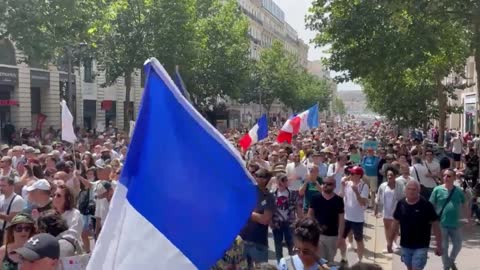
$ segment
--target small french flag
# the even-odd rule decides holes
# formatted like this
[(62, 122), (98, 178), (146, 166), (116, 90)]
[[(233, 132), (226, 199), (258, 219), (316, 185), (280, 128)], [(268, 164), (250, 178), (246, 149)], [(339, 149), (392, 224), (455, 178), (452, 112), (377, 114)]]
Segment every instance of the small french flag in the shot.
[(277, 142), (280, 143), (286, 142), (290, 144), (292, 140), (293, 136), (297, 134), (319, 126), (318, 113), (319, 110), (318, 103), (307, 110), (297, 115), (295, 115), (286, 121), (286, 122), (279, 132), (277, 138)]
[(239, 143), (243, 150), (243, 151), (247, 150), (250, 146), (268, 137), (268, 124), (266, 114), (263, 114), (256, 125), (251, 128), (251, 130), (240, 139)]

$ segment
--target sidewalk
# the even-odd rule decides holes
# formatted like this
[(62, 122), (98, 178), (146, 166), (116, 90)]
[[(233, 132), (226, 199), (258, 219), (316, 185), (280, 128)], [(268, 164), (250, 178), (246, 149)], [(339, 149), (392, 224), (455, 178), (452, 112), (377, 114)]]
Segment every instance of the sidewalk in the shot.
[[(476, 270), (480, 269), (478, 257), (476, 257), (480, 255), (480, 226), (474, 224), (469, 228), (463, 228), (463, 242), (462, 249), (456, 260), (456, 265), (458, 269), (463, 270)], [(426, 269), (432, 269), (439, 270), (443, 269), (442, 261), (440, 257), (434, 255), (434, 250), (430, 249)], [(394, 254), (393, 259), (393, 269), (406, 269), (402, 262), (399, 254)], [(434, 243), (434, 237), (432, 237), (432, 243)], [(450, 247), (451, 250), (451, 244)]]

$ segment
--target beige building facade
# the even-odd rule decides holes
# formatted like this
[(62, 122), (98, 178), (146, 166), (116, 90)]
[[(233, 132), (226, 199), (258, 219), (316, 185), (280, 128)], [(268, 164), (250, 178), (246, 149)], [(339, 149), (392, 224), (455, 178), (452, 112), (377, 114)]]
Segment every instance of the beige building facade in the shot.
[(258, 60), (260, 58), (261, 50), (265, 48), (269, 48), (275, 40), (281, 41), (287, 51), (297, 56), (300, 64), (306, 68), (308, 64), (308, 53), (309, 47), (303, 40), (298, 37), (298, 33), (285, 21), (285, 12), (272, 0), (237, 0), (243, 12), (249, 20), (249, 35), (251, 42), (251, 57)]
[[(11, 123), (18, 130), (24, 128), (31, 130), (45, 130), (51, 127), (56, 129), (60, 128), (61, 116), (60, 100), (68, 97), (68, 74), (60, 68), (52, 65), (41, 68), (29, 66), (23, 62), (24, 56), (21, 51), (17, 50), (11, 41), (2, 38), (0, 42), (0, 126), (2, 130), (2, 140), (5, 135), (3, 131), (5, 126)], [(80, 68), (75, 68), (71, 78), (75, 107), (70, 109), (76, 117), (76, 126), (101, 131), (110, 124), (123, 129), (123, 112), (125, 108), (125, 88), (122, 77), (118, 79), (115, 85), (108, 87), (101, 87), (105, 80), (104, 72), (96, 69), (95, 61), (82, 63)], [(136, 72), (133, 77), (133, 85), (130, 98), (130, 108), (136, 113), (143, 89), (141, 85), (140, 73)]]

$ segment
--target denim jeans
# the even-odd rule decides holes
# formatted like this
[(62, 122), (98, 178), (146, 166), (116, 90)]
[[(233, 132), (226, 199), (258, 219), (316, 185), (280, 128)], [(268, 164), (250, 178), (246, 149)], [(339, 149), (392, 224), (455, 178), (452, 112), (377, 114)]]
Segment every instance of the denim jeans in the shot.
[[(459, 253), (462, 247), (462, 238), (460, 228), (451, 228), (441, 227), (442, 239), (442, 249), (443, 253), (442, 258), (444, 269), (450, 269)], [(450, 256), (448, 252), (449, 248), (449, 238), (452, 242), (452, 248)]]
[(284, 222), (280, 224), (279, 228), (277, 228), (272, 230), (275, 246), (275, 252), (277, 260), (277, 264), (283, 256), (282, 247), (282, 243), (285, 238), (285, 240), (289, 252), (291, 256), (292, 255), (293, 247), (293, 240), (291, 224), (287, 222)]
[(420, 248), (414, 249), (406, 248), (402, 247), (401, 255), (401, 259), (404, 264), (410, 269), (420, 270), (425, 268), (427, 262), (428, 256), (428, 248)]

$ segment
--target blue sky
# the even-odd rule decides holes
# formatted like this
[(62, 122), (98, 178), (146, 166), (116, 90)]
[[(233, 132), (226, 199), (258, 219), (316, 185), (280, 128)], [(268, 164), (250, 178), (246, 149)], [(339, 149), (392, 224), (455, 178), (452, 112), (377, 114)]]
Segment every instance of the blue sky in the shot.
[[(310, 40), (314, 38), (315, 34), (314, 32), (305, 29), (305, 23), (304, 19), (306, 15), (311, 4), (312, 0), (274, 0), (285, 12), (286, 21), (298, 32), (300, 38), (301, 38), (310, 46), (309, 55), (309, 60), (317, 60), (327, 55), (324, 52), (326, 48), (315, 48), (311, 43), (310, 45)], [(339, 90), (359, 90), (362, 88), (358, 85), (353, 83), (346, 83), (337, 85)]]

